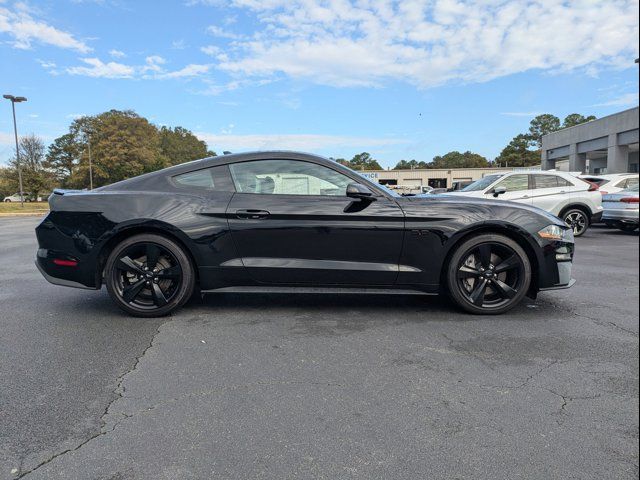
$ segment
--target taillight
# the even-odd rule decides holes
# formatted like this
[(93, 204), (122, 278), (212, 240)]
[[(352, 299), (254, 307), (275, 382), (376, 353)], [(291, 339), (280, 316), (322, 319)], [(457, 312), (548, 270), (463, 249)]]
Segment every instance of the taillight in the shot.
[(61, 259), (55, 258), (57, 259), (53, 259), (53, 263), (56, 265), (60, 266), (75, 267), (78, 265), (78, 262), (74, 260)]
[(603, 196), (607, 194), (609, 193), (606, 191), (604, 191), (600, 190), (600, 192)]
[(639, 197), (625, 197), (620, 199), (620, 202), (627, 203), (639, 203)]
[(590, 186), (588, 190), (590, 192), (597, 191), (599, 190), (599, 186), (595, 183), (594, 182), (586, 181)]

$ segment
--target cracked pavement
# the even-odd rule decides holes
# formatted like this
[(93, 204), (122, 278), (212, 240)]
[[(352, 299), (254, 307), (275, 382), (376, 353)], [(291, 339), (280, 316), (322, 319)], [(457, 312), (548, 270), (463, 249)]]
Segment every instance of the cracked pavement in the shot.
[(0, 395), (0, 478), (53, 479), (362, 478), (565, 478), (569, 479), (638, 478), (638, 237), (596, 227), (578, 240), (574, 274), (579, 281), (571, 290), (548, 292), (501, 317), (474, 317), (456, 312), (446, 300), (433, 297), (361, 295), (331, 296), (309, 295), (213, 294), (186, 306), (171, 317), (147, 320), (127, 318), (112, 305), (105, 291), (82, 291), (48, 285), (33, 266), (35, 218), (0, 219), (0, 257), (5, 268), (0, 272), (2, 391)]

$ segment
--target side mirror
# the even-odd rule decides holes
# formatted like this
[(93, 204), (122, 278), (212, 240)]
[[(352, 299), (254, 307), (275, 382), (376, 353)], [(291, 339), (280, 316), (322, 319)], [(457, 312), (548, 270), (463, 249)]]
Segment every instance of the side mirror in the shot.
[(506, 187), (502, 186), (499, 186), (494, 189), (493, 190), (493, 195), (496, 199), (500, 194), (503, 194), (507, 192), (507, 191)]
[(362, 184), (356, 183), (350, 183), (346, 189), (346, 196), (352, 198), (360, 199), (375, 200), (373, 192), (366, 186)]

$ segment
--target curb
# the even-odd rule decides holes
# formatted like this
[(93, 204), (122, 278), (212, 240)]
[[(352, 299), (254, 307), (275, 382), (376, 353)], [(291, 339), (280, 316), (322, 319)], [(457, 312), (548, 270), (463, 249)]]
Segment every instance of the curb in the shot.
[(47, 210), (48, 211), (30, 212), (22, 212), (0, 213), (0, 218), (20, 217), (31, 216), (43, 216), (50, 212)]

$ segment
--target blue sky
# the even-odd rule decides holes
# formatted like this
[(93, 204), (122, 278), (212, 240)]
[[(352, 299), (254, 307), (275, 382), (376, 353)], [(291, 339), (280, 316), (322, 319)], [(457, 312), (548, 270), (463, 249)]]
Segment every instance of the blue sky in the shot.
[[(602, 116), (638, 105), (638, 1), (546, 0), (405, 0), (401, 2), (381, 0), (201, 0), (179, 1), (70, 0), (19, 2), (0, 0), (0, 93), (28, 96), (28, 102), (17, 106), (19, 134), (35, 133), (48, 142), (64, 132), (74, 117), (112, 109), (132, 109), (159, 125), (183, 126), (195, 132), (217, 152), (278, 148), (295, 149), (348, 158), (361, 151), (369, 151), (386, 167), (402, 159), (428, 160), (452, 150), (472, 150), (493, 159), (513, 136), (526, 130), (530, 119), (538, 113), (552, 113), (561, 117), (574, 112)], [(0, 110), (0, 164), (13, 153), (10, 105), (5, 100)]]

